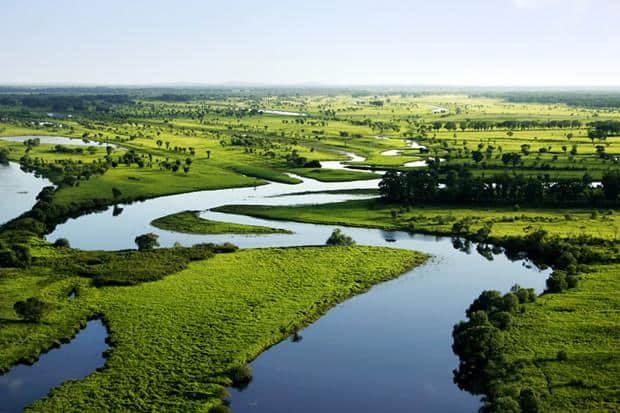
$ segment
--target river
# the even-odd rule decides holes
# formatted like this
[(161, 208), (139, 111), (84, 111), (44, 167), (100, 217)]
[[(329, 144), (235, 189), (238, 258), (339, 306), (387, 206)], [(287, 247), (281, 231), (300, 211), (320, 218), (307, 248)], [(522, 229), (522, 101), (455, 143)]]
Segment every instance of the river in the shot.
[[(301, 332), (302, 341), (284, 341), (261, 354), (252, 364), (254, 379), (245, 391), (232, 390), (231, 405), (235, 412), (325, 412), (348, 411), (366, 412), (387, 411), (476, 412), (480, 399), (458, 389), (452, 382), (452, 371), (459, 362), (450, 349), (452, 325), (464, 317), (464, 310), (483, 289), (506, 291), (515, 283), (542, 291), (547, 272), (539, 271), (525, 261), (511, 261), (503, 254), (495, 255), (489, 260), (478, 254), (473, 244), (469, 253), (454, 249), (449, 238), (365, 228), (343, 228), (359, 244), (412, 249), (430, 254), (433, 258), (424, 266), (409, 271), (397, 279), (376, 286), (366, 293), (352, 298), (339, 305)], [(279, 196), (298, 192), (341, 189), (376, 188), (379, 180), (327, 183), (296, 176), (303, 182), (296, 185), (276, 183), (255, 187), (196, 192), (163, 197), (121, 206), (123, 212), (115, 217), (111, 209), (68, 220), (47, 237), (51, 241), (61, 237), (69, 239), (75, 248), (116, 250), (135, 247), (133, 238), (148, 231), (159, 235), (162, 246), (172, 246), (177, 240), (186, 246), (202, 242), (232, 242), (243, 248), (307, 245), (322, 245), (336, 226), (267, 220), (208, 211), (217, 206), (231, 204), (253, 204), (286, 205), (315, 204), (365, 198), (369, 195), (337, 194), (310, 194)], [(196, 235), (175, 233), (154, 228), (149, 223), (155, 218), (183, 210), (201, 210), (203, 217), (216, 220), (289, 229), (293, 234), (243, 235)]]

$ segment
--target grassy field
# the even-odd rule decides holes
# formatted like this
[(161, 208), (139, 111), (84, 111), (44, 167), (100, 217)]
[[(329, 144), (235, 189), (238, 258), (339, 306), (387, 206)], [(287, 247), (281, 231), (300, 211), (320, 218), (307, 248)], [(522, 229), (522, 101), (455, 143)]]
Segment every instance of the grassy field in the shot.
[[(620, 281), (620, 265), (594, 265), (591, 272), (580, 275), (581, 281), (578, 287), (560, 294), (545, 294), (536, 301), (525, 305), (526, 311), (513, 319), (514, 323), (506, 335), (506, 355), (514, 370), (509, 373), (510, 380), (505, 382), (505, 386), (518, 389), (530, 387), (536, 389), (541, 399), (541, 412), (610, 412), (618, 410), (620, 397), (619, 373), (620, 369), (620, 329), (618, 323), (620, 316), (620, 293), (617, 288)], [(558, 360), (558, 352), (564, 350), (567, 354), (567, 360)]]
[[(45, 270), (7, 273), (0, 280), (0, 315), (1, 319), (0, 367), (5, 369), (20, 359), (31, 357), (62, 338), (70, 337), (87, 318), (98, 315), (103, 317), (109, 329), (112, 349), (104, 369), (78, 381), (69, 381), (33, 406), (32, 411), (61, 411), (158, 409), (192, 411), (203, 410), (220, 403), (219, 397), (226, 393), (221, 386), (231, 385), (227, 373), (231, 368), (245, 364), (267, 348), (318, 317), (338, 302), (365, 291), (374, 284), (396, 277), (406, 270), (425, 261), (426, 257), (410, 251), (368, 247), (308, 247), (302, 248), (243, 250), (235, 253), (219, 254), (209, 260), (190, 263), (188, 268), (161, 280), (128, 287), (91, 287), (88, 279), (72, 276), (61, 277)], [(53, 307), (40, 324), (17, 322), (11, 303), (30, 296), (38, 296)], [(69, 300), (67, 294), (77, 287), (77, 298)]]
[(474, 232), (486, 225), (492, 224), (491, 236), (500, 238), (507, 236), (522, 236), (537, 229), (543, 229), (563, 237), (575, 237), (583, 234), (605, 239), (616, 240), (620, 234), (620, 211), (607, 210), (567, 209), (556, 209), (470, 208), (431, 206), (404, 208), (400, 205), (388, 204), (376, 199), (369, 200), (356, 200), (322, 205), (286, 206), (236, 205), (217, 207), (216, 211), (246, 215), (270, 219), (364, 227), (373, 227), (396, 230), (397, 229), (447, 235), (451, 235), (454, 223), (466, 219), (471, 221), (470, 230)]
[(193, 234), (258, 234), (281, 233), (290, 233), (290, 231), (282, 229), (259, 226), (213, 221), (205, 219), (199, 217), (199, 211), (186, 211), (177, 213), (158, 218), (152, 221), (151, 225), (161, 229), (177, 232)]

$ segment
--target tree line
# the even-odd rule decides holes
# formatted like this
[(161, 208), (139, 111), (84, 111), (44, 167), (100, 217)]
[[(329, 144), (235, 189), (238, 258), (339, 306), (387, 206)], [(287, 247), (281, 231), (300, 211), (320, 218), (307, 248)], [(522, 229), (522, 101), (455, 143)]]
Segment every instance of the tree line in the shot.
[(587, 173), (580, 179), (573, 178), (554, 181), (540, 177), (527, 177), (521, 174), (502, 173), (489, 177), (475, 177), (468, 169), (462, 168), (458, 172), (450, 169), (443, 179), (436, 170), (417, 170), (405, 172), (388, 171), (380, 181), (379, 190), (383, 200), (410, 205), (432, 203), (446, 204), (529, 205), (576, 205), (600, 202), (615, 203), (620, 193), (620, 170), (613, 170), (604, 175), (599, 189), (592, 187), (592, 179)]

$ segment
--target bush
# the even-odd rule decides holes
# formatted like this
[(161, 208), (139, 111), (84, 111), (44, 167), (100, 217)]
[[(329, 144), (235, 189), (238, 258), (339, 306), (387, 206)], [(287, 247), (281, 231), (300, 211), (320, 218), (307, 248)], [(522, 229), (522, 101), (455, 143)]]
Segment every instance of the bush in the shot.
[(158, 235), (152, 233), (148, 233), (139, 236), (135, 238), (135, 242), (137, 245), (140, 251), (150, 250), (154, 248), (159, 246), (158, 239)]
[(547, 291), (551, 293), (560, 293), (565, 290), (568, 286), (567, 280), (566, 273), (562, 271), (554, 271), (546, 281)]
[(339, 245), (342, 246), (349, 246), (355, 244), (355, 241), (349, 236), (345, 234), (339, 229), (335, 229), (325, 243), (328, 245), (335, 246)]
[(15, 253), (13, 250), (6, 248), (0, 250), (0, 267), (15, 267), (19, 266), (19, 262)]
[(518, 298), (521, 304), (530, 302), (534, 302), (536, 300), (536, 296), (535, 292), (533, 288), (523, 288), (517, 284), (516, 284), (511, 288), (511, 292), (515, 294)]
[(537, 394), (531, 389), (527, 388), (528, 389), (522, 389), (519, 396), (519, 402), (521, 409), (523, 413), (535, 413), (539, 412), (540, 408), (540, 401)]
[(490, 320), (493, 325), (501, 330), (506, 330), (510, 328), (511, 322), (511, 316), (509, 312), (504, 311), (500, 311), (492, 314)]
[(512, 293), (506, 293), (502, 298), (502, 307), (503, 311), (505, 311), (509, 313), (513, 313), (517, 311), (520, 301), (516, 294)]
[(230, 372), (230, 377), (233, 382), (233, 386), (239, 388), (243, 388), (247, 386), (251, 382), (252, 378), (252, 370), (249, 365), (245, 364), (245, 365), (233, 368)]
[(557, 360), (560, 361), (564, 361), (568, 360), (568, 355), (566, 351), (564, 350), (559, 350), (557, 354)]
[(70, 243), (67, 239), (63, 238), (59, 238), (53, 243), (54, 247), (70, 248)]
[(567, 288), (572, 289), (570, 288), (575, 288), (578, 286), (579, 278), (577, 275), (570, 275), (568, 276), (567, 277)]
[(14, 304), (13, 308), (18, 315), (24, 320), (30, 322), (39, 322), (41, 319), (46, 308), (46, 304), (40, 300), (34, 297), (30, 297), (25, 301), (19, 301)]

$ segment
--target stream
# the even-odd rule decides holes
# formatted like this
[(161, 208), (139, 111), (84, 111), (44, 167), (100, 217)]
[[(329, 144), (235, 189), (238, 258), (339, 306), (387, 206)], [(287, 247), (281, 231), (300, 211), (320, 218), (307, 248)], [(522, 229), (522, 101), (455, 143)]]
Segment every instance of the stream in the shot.
[[(368, 292), (341, 303), (300, 333), (302, 340), (286, 340), (265, 351), (252, 362), (253, 380), (245, 390), (231, 390), (231, 406), (235, 413), (252, 412), (329, 412), (346, 411), (367, 412), (386, 411), (475, 412), (480, 405), (479, 398), (459, 390), (452, 380), (452, 370), (458, 366), (458, 360), (451, 350), (453, 325), (464, 317), (465, 309), (483, 289), (495, 289), (505, 292), (515, 283), (542, 291), (548, 271), (540, 271), (525, 260), (511, 261), (503, 253), (486, 258), (476, 252), (475, 244), (466, 252), (454, 248), (450, 238), (366, 228), (344, 228), (344, 232), (352, 236), (358, 244), (411, 249), (434, 256), (427, 264), (409, 271), (397, 279), (375, 286)], [(379, 180), (327, 183), (296, 176), (302, 183), (295, 185), (272, 183), (256, 187), (203, 191), (167, 196), (120, 206), (122, 212), (114, 216), (112, 206), (105, 211), (81, 216), (58, 226), (46, 239), (68, 238), (74, 248), (111, 250), (135, 248), (134, 237), (147, 232), (157, 233), (161, 246), (171, 246), (177, 241), (187, 246), (201, 242), (231, 242), (243, 248), (322, 245), (336, 226), (269, 220), (209, 211), (213, 207), (230, 204), (289, 205), (316, 204), (368, 198), (368, 195), (316, 193), (278, 196), (303, 192), (377, 187)], [(201, 216), (213, 220), (289, 229), (293, 234), (241, 235), (192, 235), (161, 230), (150, 225), (152, 219), (184, 210), (202, 210)], [(66, 362), (61, 375), (66, 379), (75, 377), (69, 370), (73, 364), (88, 365), (77, 356)], [(33, 375), (34, 379), (48, 389), (59, 384), (58, 380), (47, 380), (44, 375)], [(77, 351), (88, 344), (75, 344), (77, 339), (66, 345)], [(346, 165), (326, 162), (324, 167), (346, 167)], [(41, 361), (29, 368), (37, 371)], [(89, 365), (92, 371), (103, 363)]]

